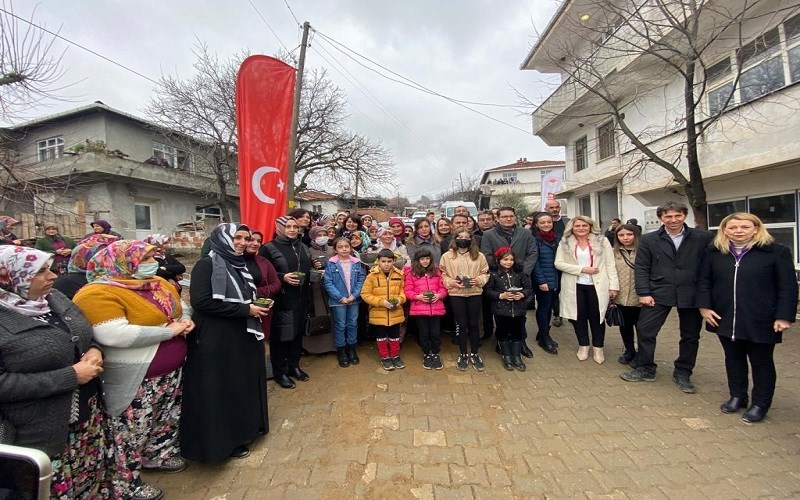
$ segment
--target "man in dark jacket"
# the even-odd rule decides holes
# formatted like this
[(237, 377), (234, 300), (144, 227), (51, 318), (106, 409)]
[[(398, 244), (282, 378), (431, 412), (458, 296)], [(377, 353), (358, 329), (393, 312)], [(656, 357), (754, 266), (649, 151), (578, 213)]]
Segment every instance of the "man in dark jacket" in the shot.
[[(538, 249), (530, 230), (517, 225), (515, 210), (511, 207), (503, 207), (498, 210), (497, 224), (491, 229), (485, 231), (481, 239), (480, 250), (486, 257), (491, 271), (499, 268), (498, 267), (493, 254), (500, 248), (506, 246), (511, 247), (515, 257), (515, 262), (520, 265), (525, 276), (530, 276), (536, 262), (538, 254)], [(528, 336), (524, 333), (522, 347), (522, 354), (531, 359), (534, 355), (524, 340)]]
[(690, 379), (696, 361), (702, 319), (696, 303), (696, 292), (698, 273), (705, 250), (712, 238), (712, 234), (705, 230), (689, 228), (684, 222), (689, 210), (686, 206), (677, 202), (671, 201), (657, 208), (657, 215), (663, 224), (660, 230), (641, 236), (635, 262), (635, 289), (643, 306), (637, 326), (639, 351), (632, 364), (636, 369), (620, 374), (625, 381), (654, 381), (657, 366), (654, 360), (656, 338), (673, 306), (678, 308), (680, 334), (679, 355), (674, 364), (673, 379), (682, 392), (693, 394), (696, 390)]

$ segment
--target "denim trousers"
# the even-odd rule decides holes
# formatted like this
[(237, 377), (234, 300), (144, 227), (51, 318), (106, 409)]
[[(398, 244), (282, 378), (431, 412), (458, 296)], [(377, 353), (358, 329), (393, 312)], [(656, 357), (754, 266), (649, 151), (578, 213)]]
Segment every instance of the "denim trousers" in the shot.
[(357, 326), (360, 301), (356, 301), (346, 305), (339, 305), (331, 306), (330, 309), (335, 345), (337, 347), (343, 347), (347, 345), (356, 345), (357, 341)]

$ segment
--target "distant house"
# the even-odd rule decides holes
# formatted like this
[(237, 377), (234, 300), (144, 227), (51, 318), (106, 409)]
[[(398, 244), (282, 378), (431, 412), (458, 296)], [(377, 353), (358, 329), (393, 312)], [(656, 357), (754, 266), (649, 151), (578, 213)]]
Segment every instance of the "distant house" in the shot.
[(386, 202), (378, 198), (365, 197), (361, 196), (357, 199), (358, 208), (356, 208), (356, 199), (348, 190), (338, 195), (314, 190), (305, 190), (295, 196), (295, 200), (298, 207), (321, 214), (332, 215), (341, 211), (362, 214), (370, 213), (377, 221), (384, 221), (395, 214), (388, 210)]
[(513, 192), (523, 194), (526, 205), (533, 211), (541, 210), (541, 181), (543, 176), (555, 169), (565, 167), (565, 162), (561, 160), (542, 160), (530, 161), (526, 158), (520, 158), (515, 163), (491, 168), (484, 171), (480, 183), (481, 195), (479, 209), (493, 208), (498, 206), (498, 200), (501, 195)]
[[(142, 238), (154, 232), (172, 234), (179, 223), (202, 219), (221, 220), (221, 209), (215, 202), (219, 188), (208, 164), (202, 159), (211, 155), (201, 154), (208, 146), (127, 113), (116, 110), (98, 101), (90, 105), (34, 120), (5, 130), (8, 160), (13, 165), (11, 178), (5, 179), (6, 184), (20, 195), (4, 197), (0, 210), (10, 214), (22, 214), (36, 228), (26, 228), (28, 232), (41, 234), (45, 222), (60, 221), (63, 234), (81, 236), (90, 231), (89, 223), (96, 219), (105, 219), (126, 238)], [(234, 177), (227, 187), (228, 195), (238, 199), (238, 186)], [(231, 215), (238, 220), (238, 212)]]

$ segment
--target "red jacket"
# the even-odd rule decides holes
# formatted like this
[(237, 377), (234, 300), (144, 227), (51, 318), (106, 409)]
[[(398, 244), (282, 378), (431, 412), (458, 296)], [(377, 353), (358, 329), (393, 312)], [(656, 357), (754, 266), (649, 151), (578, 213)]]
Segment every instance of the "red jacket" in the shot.
[(447, 290), (443, 283), (440, 272), (437, 269), (434, 276), (425, 275), (421, 277), (415, 276), (410, 272), (410, 268), (406, 268), (405, 275), (405, 293), (410, 305), (409, 315), (414, 316), (441, 316), (445, 314), (445, 308), (442, 298), (433, 303), (418, 301), (415, 297), (427, 291), (431, 291), (438, 294), (443, 298), (447, 295)]

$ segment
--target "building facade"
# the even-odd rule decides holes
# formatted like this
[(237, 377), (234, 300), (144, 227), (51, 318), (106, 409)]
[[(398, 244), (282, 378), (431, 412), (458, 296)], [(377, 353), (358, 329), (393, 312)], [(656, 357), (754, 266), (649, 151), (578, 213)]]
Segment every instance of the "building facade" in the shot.
[[(684, 92), (687, 82), (674, 68), (657, 62), (652, 52), (631, 50), (641, 33), (635, 26), (650, 26), (655, 33), (657, 22), (648, 23), (647, 2), (635, 15), (642, 15), (639, 25), (620, 15), (613, 0), (590, 2), (566, 0), (523, 62), (522, 68), (561, 76), (560, 86), (533, 112), (533, 132), (548, 144), (566, 148), (566, 189), (559, 195), (569, 199), (569, 213), (583, 213), (607, 224), (612, 217), (637, 218), (646, 231), (659, 228), (654, 208), (667, 200), (687, 201), (682, 187), (674, 181), (672, 173), (645, 157), (622, 130), (623, 124), (643, 144), (687, 175)], [(755, 1), (736, 23), (722, 24), (721, 20), (707, 15), (700, 27), (700, 36), (707, 36), (708, 44), (697, 63), (693, 91), (699, 99), (696, 110), (698, 157), (707, 194), (709, 227), (714, 230), (724, 216), (734, 211), (749, 211), (759, 216), (776, 239), (791, 248), (797, 264), (800, 196), (800, 142), (795, 140), (800, 128), (800, 2), (795, 0)], [(656, 41), (684, 50), (675, 34), (662, 25)], [(716, 34), (713, 26), (728, 26)], [(614, 97), (613, 103), (603, 100), (608, 94)], [(592, 63), (592, 72), (584, 71)]]
[(565, 167), (565, 162), (560, 160), (544, 160), (530, 161), (526, 158), (520, 158), (516, 162), (506, 165), (490, 168), (484, 171), (480, 183), (481, 196), (479, 208), (483, 210), (500, 206), (501, 197), (506, 194), (512, 193), (521, 194), (526, 205), (531, 211), (541, 210), (541, 193), (543, 176), (554, 171)]
[[(44, 222), (62, 221), (62, 233), (75, 237), (90, 232), (89, 224), (96, 219), (108, 219), (113, 229), (127, 238), (141, 238), (155, 232), (173, 234), (178, 224), (203, 219), (213, 222), (222, 220), (222, 212), (216, 201), (219, 185), (202, 152), (206, 146), (161, 128), (137, 117), (111, 108), (100, 102), (6, 129), (8, 155), (13, 174), (5, 183), (19, 194), (4, 197), (0, 210), (10, 214), (22, 214), (36, 226), (25, 230), (41, 235)], [(238, 201), (238, 186), (233, 175), (227, 186), (227, 194)], [(238, 221), (238, 210), (230, 215)]]

